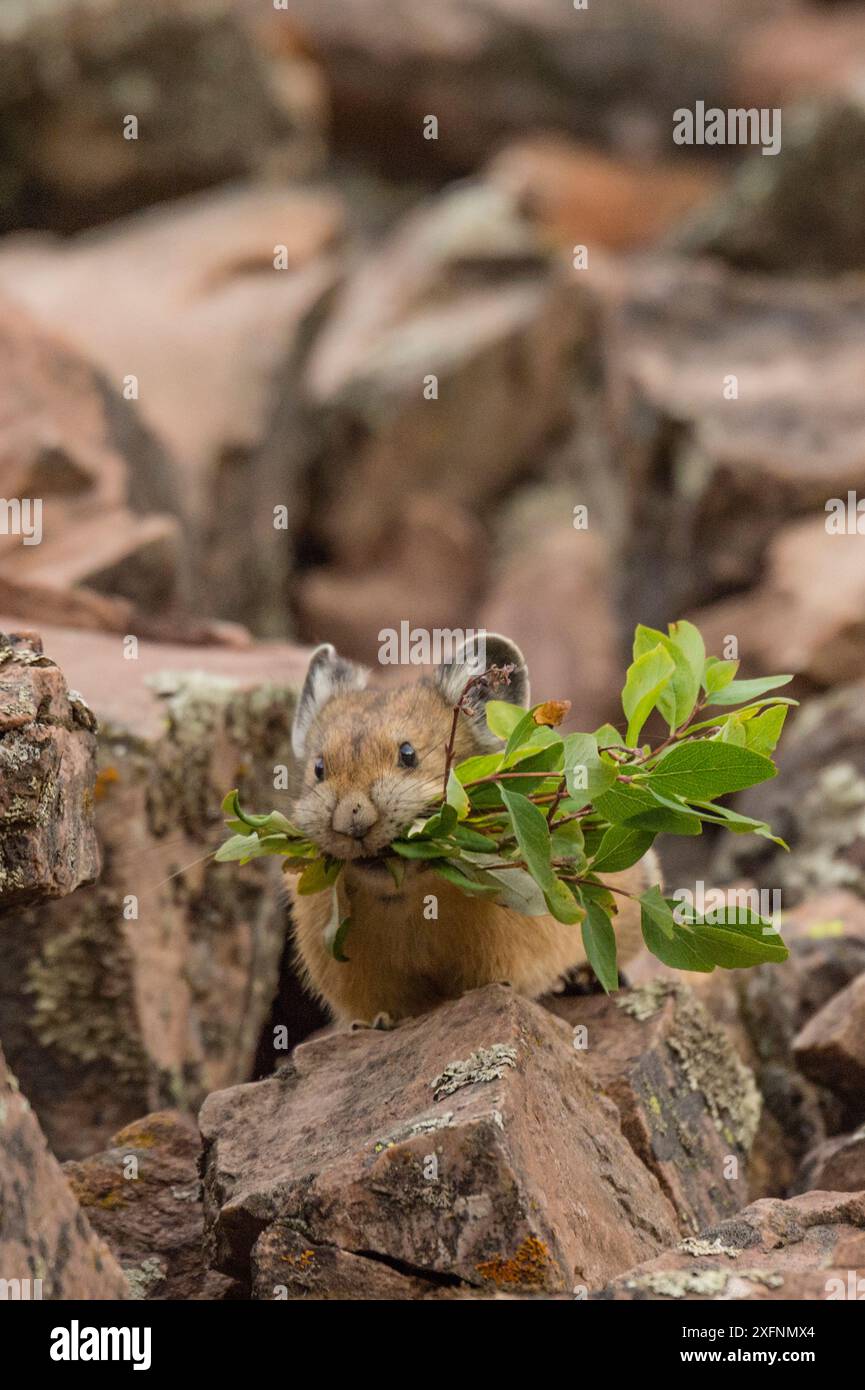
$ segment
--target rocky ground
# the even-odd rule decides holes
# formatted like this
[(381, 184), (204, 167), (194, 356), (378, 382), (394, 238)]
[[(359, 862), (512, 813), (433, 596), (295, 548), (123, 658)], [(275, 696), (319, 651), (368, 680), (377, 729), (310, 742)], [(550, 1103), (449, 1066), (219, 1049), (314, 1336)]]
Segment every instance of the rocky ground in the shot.
[[(0, 528), (0, 1279), (40, 1279), (51, 1298), (828, 1298), (865, 1272), (865, 578), (854, 500), (865, 495), (864, 15), (792, 0), (723, 0), (704, 14), (684, 0), (621, 0), (577, 15), (556, 0), (406, 1), (395, 26), (387, 0), (141, 0), (9, 0), (0, 22), (0, 497), (42, 499), (40, 544)], [(215, 866), (222, 793), (236, 784), (249, 805), (289, 807), (292, 711), (313, 641), (374, 664), (383, 627), (490, 627), (524, 647), (538, 694), (571, 699), (574, 730), (614, 717), (631, 628), (686, 615), (716, 650), (732, 635), (748, 674), (788, 670), (803, 701), (780, 747), (781, 777), (739, 798), (740, 810), (769, 818), (791, 852), (750, 836), (723, 848), (707, 838), (664, 860), (670, 888), (698, 879), (781, 891), (786, 964), (677, 980), (646, 956), (620, 996), (524, 1000), (494, 985), (389, 1032), (329, 1033), (296, 981), (277, 861)], [(681, 149), (669, 140), (671, 102), (783, 107), (782, 152)], [(827, 530), (826, 502), (850, 496), (853, 527)]]

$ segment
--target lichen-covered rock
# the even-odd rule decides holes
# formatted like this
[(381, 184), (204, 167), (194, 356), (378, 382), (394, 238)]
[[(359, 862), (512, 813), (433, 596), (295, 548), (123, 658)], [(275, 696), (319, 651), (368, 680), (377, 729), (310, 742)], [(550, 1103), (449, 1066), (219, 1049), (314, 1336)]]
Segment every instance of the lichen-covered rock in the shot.
[(58, 898), (95, 879), (100, 864), (94, 822), (94, 788), (96, 773), (96, 720), (81, 695), (68, 689), (61, 669), (43, 652), (41, 640), (34, 634), (0, 634), (0, 910), (42, 898)]
[(623, 1274), (594, 1296), (603, 1299), (758, 1300), (835, 1300), (861, 1297), (861, 1281), (865, 1268), (865, 1193), (850, 1194), (820, 1191), (810, 1192), (784, 1201), (772, 1198), (757, 1201), (733, 1217), (682, 1242), (680, 1246)]
[(94, 1232), (70, 1190), (59, 1164), (50, 1152), (32, 1110), (0, 1052), (0, 1283), (3, 1299), (12, 1298), (60, 1300), (123, 1299), (129, 1296), (128, 1284), (110, 1249)]
[[(432, 1295), (444, 1286), (467, 1293), (567, 1291), (603, 1281), (637, 1249), (656, 1251), (676, 1237), (677, 1221), (654, 1176), (641, 1163), (621, 1134), (617, 1110), (602, 1097), (565, 1024), (536, 1005), (497, 985), (472, 992), (392, 1031), (338, 1032), (300, 1045), (285, 1068), (273, 1078), (208, 1096), (199, 1118), (206, 1150), (203, 1165), (206, 1219), (214, 1267), (244, 1280), (252, 1273), (258, 1297), (300, 1297), (358, 1286), (368, 1261), (405, 1279), (401, 1296), (416, 1296), (415, 1279)], [(399, 1282), (379, 1276), (369, 1283), (374, 1296), (395, 1296)], [(319, 1247), (330, 1251), (322, 1264)]]
[(315, 167), (321, 155), (322, 95), (311, 64), (284, 46), (276, 72), (233, 13), (233, 0), (142, 0), (133, 6), (114, 0), (5, 0), (0, 38), (0, 111), (6, 136), (0, 163), (4, 191), (3, 227), (46, 225), (68, 230), (115, 216), (129, 209), (251, 172), (304, 173)]
[(688, 988), (662, 980), (620, 992), (613, 1000), (598, 996), (549, 996), (546, 1005), (573, 1027), (588, 1067), (619, 1108), (623, 1133), (640, 1159), (653, 1172), (678, 1215), (682, 1231), (688, 1234), (741, 1208), (748, 1199), (747, 1157), (759, 1125), (761, 1102), (752, 1074), (739, 1058), (725, 1035)]
[(106, 1151), (64, 1164), (64, 1173), (79, 1204), (124, 1271), (135, 1298), (152, 1299), (215, 1300), (234, 1297), (239, 1291), (232, 1281), (205, 1268), (202, 1253), (203, 1218), (197, 1164), (201, 1143), (194, 1121), (178, 1112), (164, 1111), (142, 1117), (113, 1136)]
[(443, 1275), (439, 1284), (430, 1270), (417, 1275), (391, 1266), (372, 1255), (356, 1254), (332, 1245), (316, 1243), (286, 1222), (277, 1221), (265, 1229), (252, 1246), (253, 1298), (264, 1300), (418, 1300), (459, 1296), (459, 1281)]
[(95, 819), (105, 867), (98, 882), (59, 904), (8, 912), (0, 920), (0, 1036), (56, 1153), (77, 1158), (102, 1147), (111, 1133), (143, 1113), (167, 1104), (193, 1110), (210, 1090), (248, 1078), (276, 985), (288, 920), (277, 859), (246, 865), (215, 865), (211, 856), (225, 835), (220, 803), (225, 791), (238, 785), (248, 805), (288, 809), (291, 793), (274, 789), (293, 774), (290, 731), (295, 696), (308, 660), (300, 649), (277, 644), (241, 649), (172, 647), (100, 634), (44, 629), (44, 639), (73, 684), (84, 690), (100, 721)]

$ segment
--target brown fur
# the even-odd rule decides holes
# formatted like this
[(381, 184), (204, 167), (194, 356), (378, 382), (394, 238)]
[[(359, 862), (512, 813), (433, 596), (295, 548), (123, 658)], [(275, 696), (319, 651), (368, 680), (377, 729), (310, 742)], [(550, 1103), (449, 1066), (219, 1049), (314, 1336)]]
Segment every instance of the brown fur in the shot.
[[(357, 690), (335, 694), (316, 715), (307, 734), (304, 785), (294, 811), (294, 822), (329, 854), (349, 861), (338, 881), (340, 918), (352, 918), (345, 946), (348, 964), (334, 960), (323, 938), (333, 909), (329, 892), (300, 897), (291, 882), (297, 956), (304, 982), (342, 1020), (371, 1020), (382, 1011), (395, 1020), (427, 1011), (442, 1001), (490, 982), (505, 981), (532, 998), (551, 989), (566, 969), (585, 960), (579, 925), (562, 925), (551, 916), (529, 917), (461, 892), (427, 869), (409, 863), (400, 890), (385, 870), (350, 862), (380, 852), (440, 795), (452, 715), (449, 702), (432, 680), (388, 692)], [(624, 965), (641, 942), (638, 909), (621, 897), (617, 925), (620, 962)], [(360, 841), (333, 829), (333, 820), (358, 805), (372, 822)], [(481, 750), (472, 723), (460, 716), (455, 753), (457, 761)], [(643, 864), (609, 879), (609, 883), (632, 890), (647, 886), (648, 876)], [(418, 768), (410, 770), (398, 766), (398, 748), (407, 740), (417, 751)], [(326, 778), (319, 784), (313, 773), (314, 759), (325, 758)], [(437, 901), (437, 920), (423, 915), (431, 894)]]

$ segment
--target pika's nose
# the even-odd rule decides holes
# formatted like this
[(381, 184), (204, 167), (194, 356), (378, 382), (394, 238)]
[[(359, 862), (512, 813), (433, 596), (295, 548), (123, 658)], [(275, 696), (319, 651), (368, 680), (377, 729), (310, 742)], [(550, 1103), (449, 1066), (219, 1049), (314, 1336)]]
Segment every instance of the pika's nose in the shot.
[(340, 799), (334, 810), (332, 818), (332, 828), (338, 833), (359, 839), (366, 835), (378, 819), (378, 812), (369, 798), (364, 793), (354, 793)]

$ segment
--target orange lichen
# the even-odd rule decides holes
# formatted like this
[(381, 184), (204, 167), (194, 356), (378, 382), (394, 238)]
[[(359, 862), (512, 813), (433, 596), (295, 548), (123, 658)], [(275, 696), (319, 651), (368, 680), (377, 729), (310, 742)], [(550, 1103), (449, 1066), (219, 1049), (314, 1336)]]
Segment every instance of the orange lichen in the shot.
[(546, 1245), (538, 1237), (531, 1235), (524, 1238), (513, 1255), (509, 1257), (497, 1256), (477, 1264), (476, 1268), (483, 1278), (492, 1281), (499, 1287), (508, 1286), (543, 1286), (547, 1280), (550, 1258)]
[(113, 766), (109, 766), (99, 771), (95, 780), (94, 793), (95, 799), (99, 800), (104, 797), (109, 786), (119, 780), (119, 774), (117, 768)]
[(308, 1249), (302, 1252), (298, 1255), (287, 1255), (280, 1257), (284, 1262), (300, 1269), (306, 1269), (314, 1264), (315, 1256), (315, 1251)]

